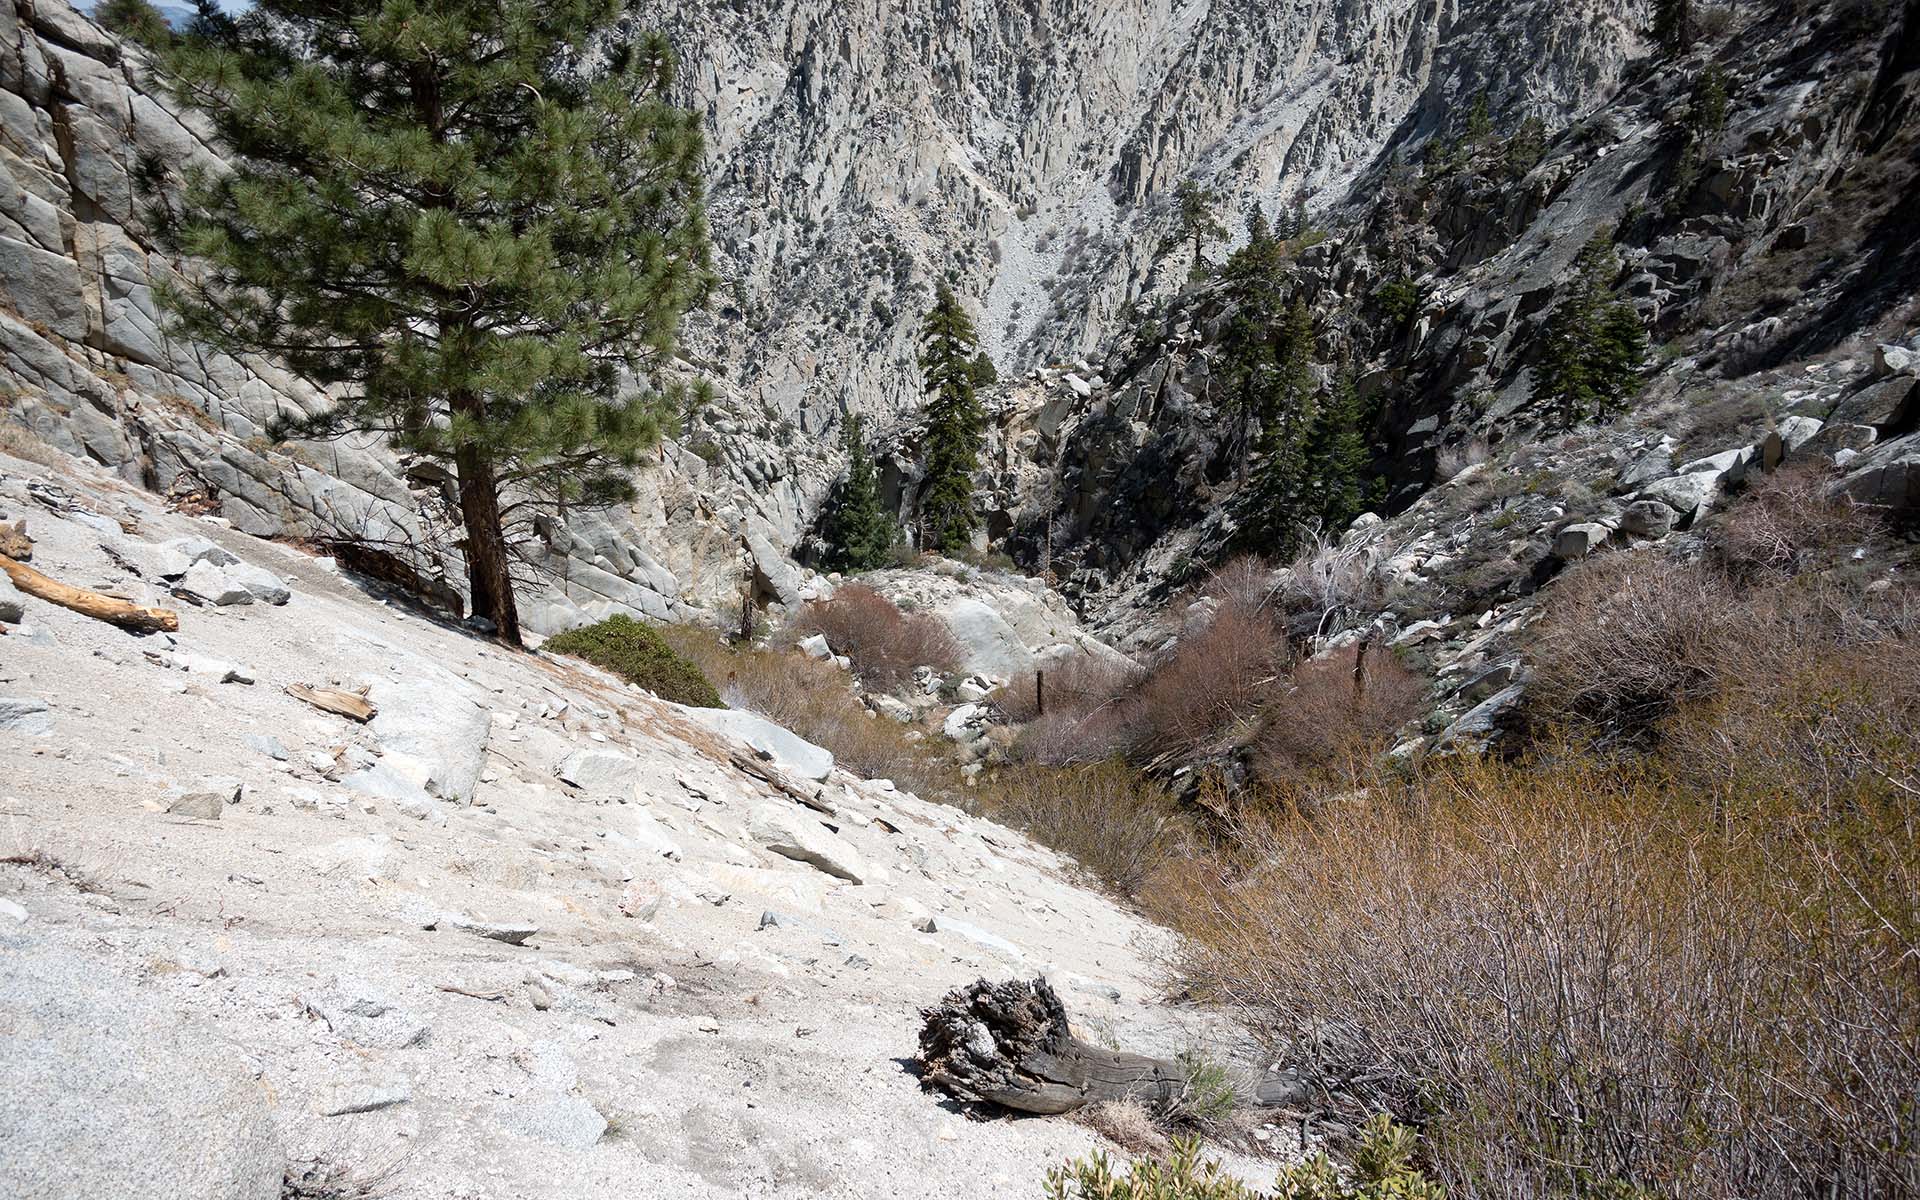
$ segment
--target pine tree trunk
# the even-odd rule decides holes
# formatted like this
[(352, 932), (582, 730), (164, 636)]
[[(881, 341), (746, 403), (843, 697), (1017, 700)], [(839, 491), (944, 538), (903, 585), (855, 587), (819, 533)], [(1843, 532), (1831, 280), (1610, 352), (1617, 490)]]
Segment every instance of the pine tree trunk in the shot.
[(460, 504), (466, 535), (466, 549), (472, 613), (492, 621), (501, 640), (515, 647), (523, 645), (512, 588), (506, 542), (500, 516), (497, 482), (492, 462), (480, 447), (470, 444), (458, 446), (455, 456)]

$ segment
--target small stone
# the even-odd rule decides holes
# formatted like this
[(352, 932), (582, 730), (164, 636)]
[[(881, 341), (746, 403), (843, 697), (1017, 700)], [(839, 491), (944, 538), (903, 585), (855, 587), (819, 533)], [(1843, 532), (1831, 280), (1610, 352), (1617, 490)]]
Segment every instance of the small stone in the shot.
[(659, 884), (650, 880), (641, 880), (628, 884), (623, 891), (619, 906), (622, 913), (627, 917), (650, 922), (657, 914), (663, 900), (663, 893)]
[(218, 820), (225, 805), (224, 797), (212, 792), (195, 792), (180, 796), (170, 802), (167, 808), (169, 814), (199, 820)]
[(0, 917), (9, 918), (17, 923), (24, 923), (29, 917), (28, 910), (12, 900), (0, 898)]
[(251, 748), (276, 761), (290, 761), (290, 753), (278, 739), (269, 735), (249, 734), (243, 740)]
[(0, 697), (0, 732), (14, 733), (32, 736), (43, 736), (51, 732), (53, 724), (48, 705), (37, 699), (21, 697)]
[(511, 945), (521, 945), (539, 932), (538, 927), (528, 923), (478, 921), (459, 914), (450, 914), (444, 922), (450, 927), (474, 934), (481, 937)]
[(204, 560), (195, 563), (174, 587), (175, 593), (194, 597), (216, 606), (231, 606), (252, 604), (255, 596), (244, 584), (230, 577), (226, 571)]

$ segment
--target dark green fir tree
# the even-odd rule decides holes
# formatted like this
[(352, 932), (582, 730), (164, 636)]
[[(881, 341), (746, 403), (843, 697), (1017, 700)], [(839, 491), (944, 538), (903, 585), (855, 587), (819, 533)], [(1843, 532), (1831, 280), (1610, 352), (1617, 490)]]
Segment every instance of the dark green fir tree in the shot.
[(1307, 489), (1311, 476), (1306, 455), (1308, 438), (1316, 423), (1317, 407), (1314, 394), (1315, 340), (1312, 316), (1304, 301), (1297, 298), (1288, 309), (1274, 341), (1272, 381), (1262, 390), (1253, 474), (1239, 494), (1240, 532), (1237, 540), (1246, 548), (1283, 556), (1291, 553), (1302, 520), (1309, 515)]
[(1225, 237), (1227, 232), (1217, 216), (1220, 197), (1217, 192), (1192, 180), (1183, 180), (1176, 189), (1176, 239), (1191, 243), (1193, 257), (1189, 275), (1196, 278), (1207, 274), (1204, 252), (1205, 243)]
[(1368, 493), (1371, 454), (1367, 437), (1372, 418), (1358, 392), (1351, 369), (1342, 369), (1336, 377), (1330, 397), (1315, 412), (1303, 448), (1305, 482), (1301, 507), (1304, 517), (1317, 522), (1320, 528), (1333, 533), (1344, 529), (1364, 510)]
[(843, 450), (848, 460), (847, 472), (830, 497), (822, 530), (824, 548), (823, 563), (827, 569), (849, 573), (874, 569), (887, 565), (898, 533), (895, 521), (883, 504), (875, 465), (864, 438), (861, 417), (849, 414), (843, 434)]
[(682, 398), (664, 378), (684, 310), (702, 301), (710, 284), (699, 119), (668, 100), (674, 62), (664, 37), (626, 34), (622, 0), (262, 0), (238, 19), (201, 19), (163, 63), (178, 101), (208, 119), (233, 158), (233, 171), (191, 175), (178, 205), (157, 204), (156, 221), (171, 245), (205, 266), (164, 296), (186, 334), (232, 353), (266, 352), (332, 392), (332, 406), (287, 420), (273, 435), (320, 439), (358, 430), (382, 433), (403, 453), (449, 464), (455, 476), (473, 612), (493, 622), (504, 641), (520, 643), (508, 531), (539, 504), (606, 505), (631, 494), (630, 474)]
[(1683, 56), (1691, 50), (1694, 39), (1692, 0), (1654, 0), (1650, 35), (1663, 55), (1669, 58)]
[(973, 486), (984, 430), (984, 416), (975, 394), (975, 357), (977, 337), (972, 321), (949, 287), (943, 283), (923, 320), (921, 365), (929, 402), (923, 478), (918, 503), (922, 548), (948, 552), (967, 546), (978, 521), (973, 505)]
[(1611, 284), (1620, 267), (1608, 230), (1596, 233), (1577, 256), (1567, 288), (1546, 322), (1541, 360), (1536, 369), (1536, 395), (1552, 404), (1559, 423), (1570, 426), (1584, 419), (1604, 417), (1618, 411), (1639, 387), (1648, 346), (1643, 326), (1632, 307), (1615, 297)]
[(1228, 258), (1222, 273), (1229, 315), (1223, 327), (1220, 346), (1221, 373), (1233, 418), (1237, 475), (1243, 482), (1247, 475), (1255, 423), (1279, 405), (1272, 392), (1281, 384), (1277, 337), (1286, 311), (1286, 255), (1284, 246), (1257, 208), (1250, 222), (1248, 243)]

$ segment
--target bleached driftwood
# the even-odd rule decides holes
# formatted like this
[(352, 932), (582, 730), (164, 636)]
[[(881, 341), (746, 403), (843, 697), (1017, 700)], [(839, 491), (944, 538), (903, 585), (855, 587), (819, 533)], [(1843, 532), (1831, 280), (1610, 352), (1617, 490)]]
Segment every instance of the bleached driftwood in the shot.
[(119, 598), (61, 583), (11, 558), (0, 556), (0, 567), (20, 591), (72, 611), (139, 633), (173, 632), (179, 629), (178, 616), (173, 610), (143, 607)]

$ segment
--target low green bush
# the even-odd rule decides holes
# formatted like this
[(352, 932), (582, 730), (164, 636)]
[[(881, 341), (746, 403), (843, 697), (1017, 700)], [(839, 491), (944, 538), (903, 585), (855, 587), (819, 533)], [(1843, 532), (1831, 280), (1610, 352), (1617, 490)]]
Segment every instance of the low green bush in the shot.
[(1201, 1160), (1199, 1137), (1175, 1138), (1168, 1159), (1147, 1158), (1134, 1161), (1121, 1175), (1102, 1152), (1051, 1170), (1045, 1183), (1048, 1200), (1444, 1200), (1445, 1190), (1415, 1170), (1412, 1158), (1414, 1134), (1381, 1114), (1368, 1123), (1353, 1154), (1351, 1172), (1338, 1171), (1324, 1153), (1280, 1172), (1272, 1192), (1260, 1192), (1224, 1172), (1217, 1160)]
[(673, 650), (655, 629), (624, 615), (615, 615), (595, 624), (573, 629), (549, 639), (543, 647), (549, 652), (576, 656), (610, 671), (664, 699), (694, 707), (719, 708), (726, 707), (714, 687), (696, 665)]

